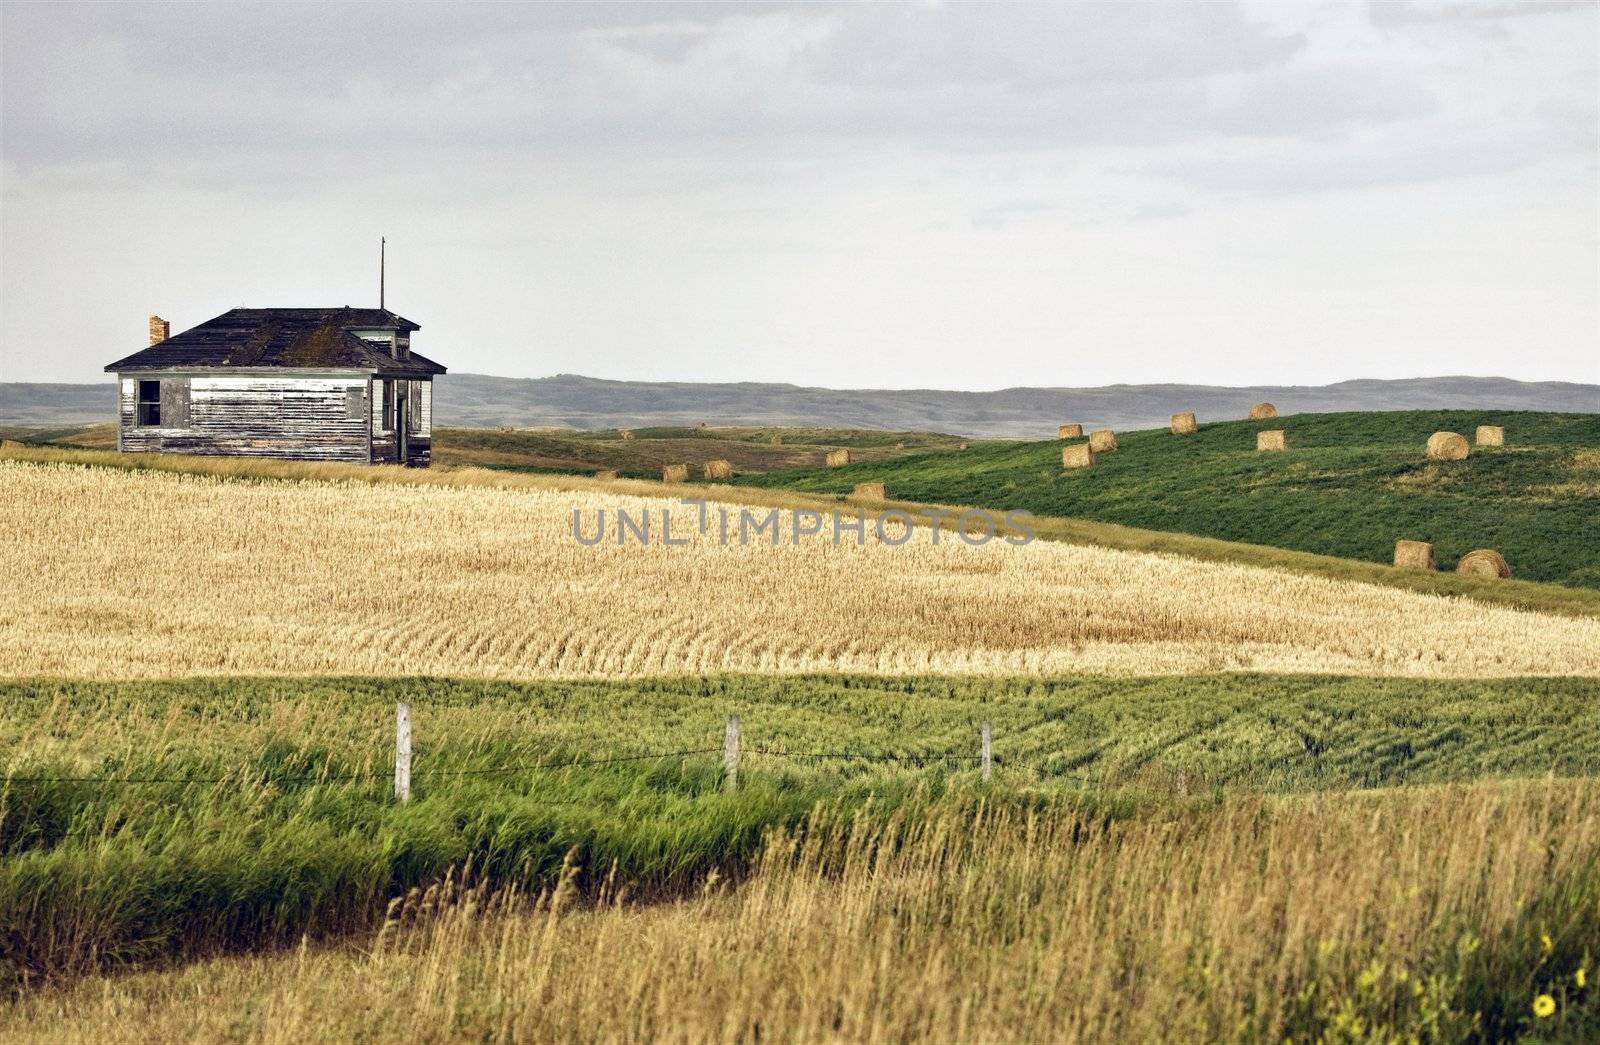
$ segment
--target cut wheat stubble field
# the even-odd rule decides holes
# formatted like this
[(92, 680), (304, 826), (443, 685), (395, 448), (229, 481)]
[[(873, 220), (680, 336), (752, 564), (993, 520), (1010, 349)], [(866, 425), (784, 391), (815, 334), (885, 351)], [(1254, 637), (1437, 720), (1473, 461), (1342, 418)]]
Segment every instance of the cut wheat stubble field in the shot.
[[(697, 511), (672, 500), (564, 491), (471, 489), (323, 482), (257, 482), (0, 462), (3, 591), (0, 595), (0, 675), (124, 678), (220, 674), (454, 675), (481, 678), (624, 677), (733, 671), (1018, 674), (1083, 671), (1134, 675), (1236, 670), (1454, 677), (1600, 674), (1600, 621), (1517, 611), (1368, 585), (1165, 556), (1056, 544), (967, 546), (947, 533), (936, 547), (922, 535), (900, 547), (826, 541), (720, 546), (712, 536), (694, 536)], [(674, 532), (692, 537), (687, 547), (582, 545), (572, 537), (573, 510), (674, 511)]]

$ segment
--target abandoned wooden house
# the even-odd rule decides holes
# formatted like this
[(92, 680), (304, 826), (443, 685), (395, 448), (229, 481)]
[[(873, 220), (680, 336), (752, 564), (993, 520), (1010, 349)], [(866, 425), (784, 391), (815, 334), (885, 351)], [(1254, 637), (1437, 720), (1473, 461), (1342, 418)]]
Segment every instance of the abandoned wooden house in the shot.
[(337, 308), (237, 308), (170, 338), (167, 321), (150, 316), (150, 346), (104, 368), (117, 375), (120, 395), (118, 446), (123, 451), (271, 457), (427, 466), (431, 457), (432, 381), (447, 368), (411, 351), (411, 336), (420, 326), (385, 309)]

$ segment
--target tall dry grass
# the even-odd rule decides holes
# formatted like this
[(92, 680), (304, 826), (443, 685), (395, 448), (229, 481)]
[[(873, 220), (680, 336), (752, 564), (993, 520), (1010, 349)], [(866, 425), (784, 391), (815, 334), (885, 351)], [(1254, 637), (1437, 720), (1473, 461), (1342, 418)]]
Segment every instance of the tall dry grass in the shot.
[[(1163, 556), (1054, 544), (968, 546), (946, 532), (936, 547), (924, 532), (903, 546), (812, 538), (794, 546), (787, 512), (780, 521), (782, 543), (723, 546), (696, 531), (697, 513), (672, 501), (597, 492), (335, 483), (248, 483), (152, 472), (122, 472), (0, 461), (0, 572), (0, 675), (114, 678), (215, 674), (448, 674), (477, 677), (624, 676), (732, 671), (1019, 674), (1078, 671), (1139, 674), (1248, 670), (1454, 677), (1600, 674), (1600, 621), (1524, 612), (1348, 582)], [(692, 538), (687, 547), (581, 545), (571, 537), (575, 507), (592, 529), (595, 510), (658, 514), (672, 508), (675, 536)]]
[[(1576, 1040), (1600, 1024), (1592, 983), (1600, 910), (1600, 785), (1550, 781), (1286, 800), (1239, 799), (1174, 820), (1160, 815), (1110, 825), (1063, 810), (1030, 813), (934, 806), (887, 818), (814, 816), (803, 833), (773, 836), (749, 879), (734, 885), (711, 878), (693, 898), (640, 908), (616, 892), (580, 906), (566, 884), (535, 898), (438, 887), (396, 904), (384, 929), (358, 945), (271, 957), (212, 961), (169, 972), (97, 979), (27, 995), (0, 1012), (0, 1040), (198, 1040), (750, 1041), (1453, 1040), (1539, 1029)], [(1554, 1014), (1534, 1016), (1537, 996), (1550, 995)]]

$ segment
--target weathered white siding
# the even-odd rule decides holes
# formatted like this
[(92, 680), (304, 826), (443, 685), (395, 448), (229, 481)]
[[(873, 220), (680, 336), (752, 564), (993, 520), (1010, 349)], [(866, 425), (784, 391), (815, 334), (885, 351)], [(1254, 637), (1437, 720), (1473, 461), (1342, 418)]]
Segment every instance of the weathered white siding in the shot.
[(416, 387), (418, 391), (417, 433), (425, 438), (431, 439), (432, 381), (416, 382)]
[(159, 373), (139, 378), (167, 383), (187, 380), (187, 419), (181, 410), (164, 405), (160, 426), (137, 425), (136, 394), (138, 379), (122, 381), (120, 447), (125, 451), (233, 455), (364, 462), (368, 459), (366, 416), (350, 416), (347, 389), (365, 389), (366, 377), (355, 374), (347, 377), (243, 376), (187, 376)]
[[(166, 452), (390, 463), (398, 462), (396, 433), (392, 432), (393, 404), (382, 401), (382, 380), (362, 374), (275, 374), (225, 375), (165, 372), (119, 379), (119, 447), (128, 452)], [(416, 419), (407, 438), (407, 464), (426, 465), (431, 461), (431, 381), (412, 381), (410, 393), (402, 393), (408, 382), (395, 382), (395, 395), (408, 394)], [(138, 425), (138, 380), (163, 380), (161, 425)]]

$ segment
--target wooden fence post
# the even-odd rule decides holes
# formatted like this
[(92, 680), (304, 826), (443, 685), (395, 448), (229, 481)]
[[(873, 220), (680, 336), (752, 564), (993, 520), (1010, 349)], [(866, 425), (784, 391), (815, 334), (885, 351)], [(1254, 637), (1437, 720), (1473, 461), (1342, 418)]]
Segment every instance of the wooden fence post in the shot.
[(396, 707), (396, 738), (394, 787), (396, 799), (402, 803), (408, 803), (410, 796), (411, 744), (411, 726), (409, 704), (400, 701)]
[(740, 720), (738, 714), (729, 714), (726, 721), (724, 752), (725, 774), (725, 786), (728, 791), (737, 791), (738, 781), (740, 738)]
[(981, 773), (982, 781), (986, 783), (990, 782), (992, 777), (992, 734), (991, 725), (988, 720), (983, 720), (981, 727)]

